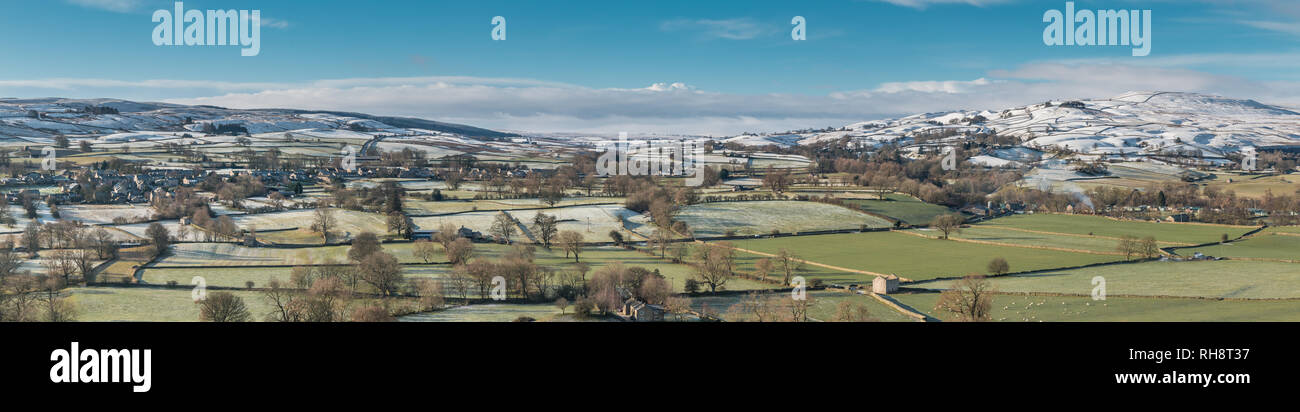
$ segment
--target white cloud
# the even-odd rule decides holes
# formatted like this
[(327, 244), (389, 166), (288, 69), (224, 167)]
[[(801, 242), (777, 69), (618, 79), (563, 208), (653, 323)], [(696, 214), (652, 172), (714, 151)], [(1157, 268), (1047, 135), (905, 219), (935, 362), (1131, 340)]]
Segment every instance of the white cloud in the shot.
[(1300, 35), (1300, 24), (1294, 21), (1289, 22), (1273, 21), (1247, 20), (1240, 20), (1239, 23), (1242, 24), (1259, 29), (1279, 32), (1294, 35)]
[(141, 0), (66, 0), (70, 3), (86, 7), (94, 8), (118, 12), (129, 12), (134, 10), (141, 4)]
[(750, 18), (716, 19), (676, 19), (663, 22), (660, 26), (661, 30), (671, 32), (685, 31), (690, 32), (696, 32), (707, 38), (717, 38), (733, 40), (745, 40), (755, 38), (773, 31), (766, 28)]
[(288, 29), (292, 24), (288, 21), (271, 17), (261, 17), (260, 22), (261, 26), (285, 30), (283, 29)]

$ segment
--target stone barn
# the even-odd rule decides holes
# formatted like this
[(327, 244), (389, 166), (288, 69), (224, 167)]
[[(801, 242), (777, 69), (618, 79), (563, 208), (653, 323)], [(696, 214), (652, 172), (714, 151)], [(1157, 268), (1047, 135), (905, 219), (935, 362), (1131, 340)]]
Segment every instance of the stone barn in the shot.
[(885, 294), (897, 292), (899, 287), (899, 278), (895, 275), (891, 275), (885, 276), (879, 276), (874, 279), (872, 283), (872, 291), (877, 294)]

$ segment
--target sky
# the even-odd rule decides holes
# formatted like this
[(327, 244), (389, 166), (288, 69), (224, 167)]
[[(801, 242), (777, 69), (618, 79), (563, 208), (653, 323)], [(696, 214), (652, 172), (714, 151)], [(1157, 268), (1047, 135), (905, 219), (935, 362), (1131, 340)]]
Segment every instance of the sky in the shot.
[[(244, 108), (328, 109), (425, 118), (511, 131), (586, 133), (653, 133), (719, 135), (826, 127), (924, 112), (961, 109), (999, 109), (1063, 98), (1104, 98), (1132, 90), (1200, 92), (1300, 107), (1300, 0), (1075, 1), (1075, 9), (1150, 10), (1151, 54), (1135, 58), (1131, 46), (1050, 46), (1043, 43), (1045, 11), (1066, 9), (1066, 1), (1033, 0), (607, 1), (290, 1), (185, 0), (184, 9), (261, 10), (260, 54), (242, 57), (239, 46), (157, 46), (152, 39), (154, 10), (173, 10), (175, 1), (137, 0), (14, 0), (0, 4), (0, 97), (114, 98)], [(792, 40), (793, 17), (804, 17), (805, 40)], [(494, 16), (505, 18), (505, 40), (492, 39)]]

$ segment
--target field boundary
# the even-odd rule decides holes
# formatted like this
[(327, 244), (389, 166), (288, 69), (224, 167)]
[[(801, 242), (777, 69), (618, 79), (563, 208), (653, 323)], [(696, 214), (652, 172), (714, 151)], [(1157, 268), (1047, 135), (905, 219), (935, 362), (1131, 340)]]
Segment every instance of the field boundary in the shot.
[(1124, 254), (1119, 252), (1105, 252), (1088, 250), (1064, 248), (1045, 246), (1025, 245), (960, 238), (949, 237), (945, 239), (935, 236), (931, 236), (911, 231), (901, 230), (897, 232), (933, 240), (949, 240), (959, 242), (988, 245), (997, 246), (1047, 250), (1064, 252), (1118, 256), (1124, 256)]

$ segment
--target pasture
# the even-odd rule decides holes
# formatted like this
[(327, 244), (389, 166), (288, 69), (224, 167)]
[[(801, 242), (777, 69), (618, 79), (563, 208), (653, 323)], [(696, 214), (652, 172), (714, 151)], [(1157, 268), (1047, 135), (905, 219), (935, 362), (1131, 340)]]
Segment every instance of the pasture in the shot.
[[(107, 321), (164, 322), (199, 322), (199, 309), (192, 299), (190, 289), (170, 289), (135, 287), (126, 288), (110, 287), (69, 288), (66, 292), (77, 310), (77, 320), (90, 322)], [(261, 320), (271, 309), (257, 292), (235, 291), (234, 294), (242, 298), (250, 313), (252, 320)]]
[(1236, 238), (1256, 228), (1247, 226), (1228, 226), (1181, 223), (1158, 223), (1142, 221), (1124, 221), (1097, 216), (1085, 215), (1039, 214), (1024, 214), (998, 218), (980, 223), (980, 226), (1037, 231), (1111, 238), (1119, 238), (1126, 235), (1139, 237), (1154, 236), (1158, 241), (1167, 243), (1198, 244), (1220, 241), (1223, 234), (1228, 234), (1230, 238)]
[[(1106, 284), (1106, 291), (1110, 295), (1163, 296), (1255, 299), (1300, 298), (1300, 264), (1287, 263), (1225, 260), (1226, 261), (1147, 262), (994, 277), (989, 279), (999, 292), (1033, 292), (1089, 295), (1093, 288), (1092, 279), (1096, 276), (1104, 277)], [(951, 287), (952, 282), (942, 280), (908, 285), (920, 288), (945, 289)]]
[(912, 225), (928, 225), (935, 217), (952, 212), (948, 208), (940, 205), (928, 204), (910, 196), (899, 194), (887, 194), (884, 200), (879, 200), (873, 197), (867, 198), (843, 199), (848, 203), (867, 211), (891, 217)]
[[(1016, 295), (997, 295), (993, 297), (991, 317), (995, 321), (1018, 322), (1237, 322), (1268, 321), (1289, 322), (1300, 321), (1300, 300), (1226, 300), (1175, 298), (1127, 298), (1111, 297), (1103, 301), (1095, 301), (1088, 297), (1071, 297)], [(933, 308), (939, 297), (938, 292), (890, 295), (895, 299), (928, 314), (935, 315)], [(940, 314), (939, 319), (950, 320), (947, 316)]]
[(884, 219), (851, 210), (840, 206), (811, 202), (787, 201), (747, 201), (743, 202), (724, 202), (696, 204), (682, 208), (675, 218), (687, 223), (698, 237), (721, 236), (731, 231), (738, 235), (765, 235), (776, 231), (787, 233), (828, 230), (890, 227), (891, 223)]
[[(889, 322), (910, 322), (915, 320), (869, 296), (839, 291), (817, 290), (808, 292), (807, 296), (811, 303), (808, 309), (808, 317), (813, 321), (830, 321), (834, 319), (837, 307), (842, 302), (854, 302), (865, 306), (874, 321)], [(740, 303), (748, 296), (745, 294), (730, 294), (719, 296), (694, 296), (690, 298), (692, 309), (717, 315), (725, 321), (737, 321), (742, 319), (743, 315), (730, 312), (732, 306)], [(789, 297), (788, 293), (780, 292), (780, 297), (785, 298)]]
[[(935, 239), (927, 239), (901, 233), (887, 232), (860, 233), (801, 236), (734, 241), (736, 247), (772, 254), (787, 249), (802, 258), (814, 262), (844, 268), (896, 275), (914, 280), (923, 280), (941, 277), (958, 277), (973, 273), (986, 273), (987, 263), (995, 257), (1002, 257), (1008, 261), (1012, 271), (1022, 271), (1069, 267), (1120, 260), (1122, 256), (1100, 255), (1015, 247), (977, 244)], [(840, 272), (835, 276), (823, 279), (829, 282), (846, 283), (864, 283), (874, 279), (873, 275)]]
[[(1244, 240), (1196, 248), (1176, 250), (1181, 255), (1191, 255), (1198, 252), (1210, 256), (1236, 258), (1249, 258), (1291, 260), (1300, 262), (1300, 236), (1269, 228), (1264, 231)], [(1300, 264), (1295, 270), (1300, 271)]]

